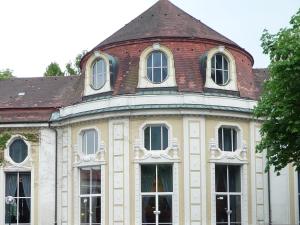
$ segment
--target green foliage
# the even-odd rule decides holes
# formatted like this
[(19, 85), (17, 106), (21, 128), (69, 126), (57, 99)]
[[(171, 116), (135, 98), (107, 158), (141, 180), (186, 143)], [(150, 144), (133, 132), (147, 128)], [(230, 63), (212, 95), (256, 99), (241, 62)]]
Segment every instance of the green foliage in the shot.
[(0, 166), (3, 165), (4, 161), (4, 149), (6, 148), (6, 144), (9, 139), (11, 138), (11, 134), (6, 132), (2, 132), (4, 133), (0, 133)]
[(0, 70), (0, 80), (3, 80), (13, 78), (12, 70), (8, 69), (4, 69), (6, 70)]
[(72, 62), (67, 63), (66, 66), (66, 75), (80, 75), (81, 73), (80, 64), (81, 60), (83, 57), (87, 52), (88, 51), (84, 50), (79, 54), (78, 54), (72, 64)]
[(57, 64), (59, 63), (53, 62), (46, 68), (46, 73), (45, 71), (44, 76), (64, 76), (64, 74), (61, 70), (59, 65)]
[(254, 110), (255, 117), (264, 119), (261, 129), (262, 140), (257, 147), (258, 153), (266, 150), (267, 164), (266, 171), (273, 165), (275, 171), (278, 172), (290, 163), (300, 171), (300, 9), (292, 18), (290, 22), (290, 27), (281, 29), (277, 34), (271, 34), (265, 29), (261, 39), (264, 53), (269, 55), (271, 62), (269, 66), (269, 77), (264, 86), (264, 91), (260, 100), (257, 106)]

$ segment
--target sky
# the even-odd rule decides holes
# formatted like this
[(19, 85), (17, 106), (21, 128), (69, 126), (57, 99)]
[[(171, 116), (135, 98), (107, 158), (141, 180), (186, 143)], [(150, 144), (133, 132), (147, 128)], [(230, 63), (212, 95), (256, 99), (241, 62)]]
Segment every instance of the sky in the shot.
[[(55, 61), (64, 69), (66, 63), (70, 62), (83, 50), (90, 50), (102, 41), (153, 5), (157, 1), (155, 0), (78, 0), (0, 0), (0, 70), (8, 68), (13, 70), (13, 75), (19, 77), (32, 77), (43, 76), (46, 68), (50, 63)], [(262, 53), (260, 37), (265, 28), (275, 34), (279, 29), (288, 25), (291, 17), (296, 13), (300, 6), (300, 0), (183, 0), (171, 0), (171, 2), (212, 28), (235, 42), (252, 54), (255, 60), (254, 67), (258, 68), (267, 67), (269, 62), (268, 57)]]

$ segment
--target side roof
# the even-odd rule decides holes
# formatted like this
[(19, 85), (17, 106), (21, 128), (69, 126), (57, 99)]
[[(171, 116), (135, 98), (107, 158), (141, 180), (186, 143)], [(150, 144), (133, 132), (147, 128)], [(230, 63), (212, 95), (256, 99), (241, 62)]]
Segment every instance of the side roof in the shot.
[(143, 13), (127, 24), (119, 30), (95, 47), (95, 49), (109, 44), (132, 40), (144, 39), (156, 37), (163, 38), (173, 37), (186, 38), (197, 38), (217, 41), (236, 46), (240, 48), (237, 44), (190, 15), (179, 8), (167, 0), (159, 0), (159, 1)]
[(30, 117), (30, 121), (47, 121), (51, 115), (52, 112), (61, 107), (74, 104), (81, 101), (82, 97), (83, 87), (82, 76), (72, 76), (68, 77), (48, 77), (26, 78), (14, 78), (0, 81), (0, 122), (9, 122), (13, 116), (15, 122), (20, 122), (22, 121), (27, 122)]

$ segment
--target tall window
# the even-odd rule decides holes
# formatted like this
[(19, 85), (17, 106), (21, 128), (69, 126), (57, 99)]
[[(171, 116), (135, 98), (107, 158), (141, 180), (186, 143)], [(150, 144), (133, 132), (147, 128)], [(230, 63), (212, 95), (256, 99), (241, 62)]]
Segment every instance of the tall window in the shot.
[(141, 165), (141, 189), (142, 211), (142, 225), (151, 225), (149, 224), (158, 225), (172, 225), (173, 217), (172, 211), (173, 189), (173, 170), (172, 165), (166, 164), (159, 164), (155, 165), (151, 164), (152, 165)]
[(16, 139), (10, 144), (9, 149), (9, 155), (12, 160), (16, 163), (22, 163), (26, 158), (28, 154), (28, 147), (26, 143), (21, 139)]
[(215, 180), (216, 214), (216, 223), (222, 225), (241, 225), (241, 177), (240, 172), (241, 166), (217, 165), (215, 167)]
[(90, 129), (88, 130), (84, 130), (82, 133), (82, 152), (87, 155), (91, 154), (95, 154), (97, 152), (98, 148), (98, 132), (94, 129)]
[(164, 52), (158, 51), (152, 51), (154, 52), (150, 53), (147, 59), (147, 76), (149, 80), (153, 83), (161, 83), (166, 80), (168, 74), (167, 57)]
[(164, 125), (148, 125), (144, 130), (144, 147), (148, 150), (165, 150), (168, 146), (168, 128)]
[(221, 54), (216, 54), (212, 57), (211, 62), (211, 77), (214, 82), (219, 85), (226, 85), (229, 80), (229, 75), (228, 62), (226, 58), (226, 57)]
[(14, 200), (14, 204), (5, 204), (5, 224), (25, 225), (29, 225), (31, 220), (30, 214), (31, 210), (31, 174), (27, 172), (10, 172), (6, 174), (5, 197), (11, 196)]
[(223, 151), (235, 151), (237, 148), (237, 132), (235, 128), (229, 127), (220, 127), (218, 130), (218, 136), (219, 148)]
[(80, 170), (80, 225), (101, 225), (101, 173), (100, 168), (84, 168)]
[(98, 59), (97, 59), (93, 65), (92, 70), (92, 75), (91, 84), (92, 88), (96, 89), (100, 89), (105, 83), (106, 79), (106, 64), (104, 60), (105, 59), (100, 58)]

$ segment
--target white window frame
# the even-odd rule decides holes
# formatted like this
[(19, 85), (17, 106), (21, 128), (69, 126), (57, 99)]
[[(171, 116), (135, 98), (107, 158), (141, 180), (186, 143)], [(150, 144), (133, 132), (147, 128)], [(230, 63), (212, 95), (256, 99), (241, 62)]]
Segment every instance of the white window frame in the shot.
[[(101, 137), (100, 130), (96, 127), (92, 126), (94, 127), (86, 127), (79, 130), (77, 137), (78, 138), (77, 143), (79, 148), (78, 150), (78, 154), (81, 158), (92, 157), (92, 158), (95, 157), (96, 154), (99, 153), (100, 149)], [(95, 130), (97, 137), (98, 142), (97, 145), (98, 146), (95, 150), (94, 154), (87, 154), (84, 152), (83, 151), (83, 145), (84, 131)], [(95, 143), (94, 144), (95, 146)]]
[[(168, 126), (164, 123), (157, 123), (153, 124), (148, 124), (144, 126), (143, 131), (143, 148), (147, 151), (155, 152), (158, 151), (165, 151), (170, 148), (170, 130), (169, 126)], [(159, 150), (152, 150), (151, 135), (151, 127), (158, 127), (160, 126), (161, 128), (161, 149)], [(166, 127), (167, 129), (168, 134), (167, 147), (166, 149), (162, 149), (164, 144), (163, 135), (163, 127)], [(148, 127), (150, 128), (149, 133), (149, 145), (150, 149), (146, 149), (145, 146), (145, 131)]]
[[(173, 204), (174, 192), (174, 164), (166, 163), (162, 163), (158, 164), (152, 163), (154, 164), (140, 164), (140, 172), (141, 170), (142, 165), (155, 165), (156, 171), (156, 190), (158, 189), (157, 184), (158, 172), (158, 168), (157, 170), (158, 165), (163, 165), (167, 164), (172, 166), (172, 174), (173, 178), (172, 182), (173, 186), (172, 189), (173, 191), (171, 192), (157, 192), (159, 191), (153, 192), (142, 192), (141, 189), (141, 185), (140, 188), (140, 203), (141, 219), (142, 217), (142, 196), (155, 196), (155, 211), (158, 210), (158, 200), (159, 196), (165, 196), (163, 195), (171, 196), (172, 198), (172, 220), (171, 224), (174, 225), (174, 209)], [(152, 224), (155, 225), (159, 225), (158, 218), (158, 217), (155, 213), (156, 220), (156, 224)], [(141, 225), (143, 225), (142, 220), (141, 221)], [(141, 172), (140, 173), (141, 175)]]
[[(169, 48), (158, 43), (154, 43), (153, 45), (148, 47), (142, 52), (140, 56), (139, 69), (139, 73), (138, 88), (146, 88), (165, 87), (176, 87), (175, 68), (174, 64), (174, 60), (172, 52)], [(167, 59), (167, 76), (165, 80), (163, 82), (159, 83), (154, 83), (148, 79), (147, 70), (147, 60), (149, 55), (155, 51), (160, 51), (164, 53), (166, 55)]]
[[(94, 197), (100, 197), (101, 207), (101, 220), (100, 225), (106, 224), (104, 222), (104, 215), (105, 211), (104, 210), (105, 206), (102, 205), (105, 204), (103, 197), (104, 185), (102, 184), (104, 181), (104, 175), (102, 169), (103, 171), (103, 166), (98, 166), (99, 170), (100, 170), (101, 180), (101, 193), (99, 194), (82, 194), (80, 193), (81, 183), (81, 177), (80, 175), (81, 169), (85, 168), (85, 169), (89, 168), (90, 172), (92, 168), (96, 168), (96, 166), (88, 166), (86, 167), (82, 167), (78, 168), (79, 182), (79, 190), (78, 188), (79, 194), (79, 198), (78, 202), (79, 214), (78, 224), (80, 225), (81, 223), (81, 217), (80, 219), (81, 211), (81, 198), (84, 197), (88, 197), (90, 202), (90, 203), (89, 207), (92, 208), (92, 203), (91, 198)], [(92, 225), (93, 224), (91, 220), (91, 212), (89, 217), (90, 223), (88, 224)], [(92, 181), (91, 179), (91, 175), (93, 174), (90, 174), (90, 186)], [(105, 170), (104, 171), (105, 173)], [(90, 187), (91, 189), (91, 186)]]
[[(219, 89), (224, 90), (238, 91), (237, 83), (236, 66), (234, 57), (230, 52), (230, 51), (223, 46), (219, 46), (217, 47), (212, 49), (208, 51), (207, 56), (206, 69), (206, 73), (205, 88)], [(228, 64), (228, 71), (229, 69), (228, 78), (228, 82), (224, 85), (219, 85), (214, 82), (211, 76), (211, 71), (212, 67), (211, 65), (212, 59), (217, 53), (221, 54), (226, 57)]]
[[(239, 124), (235, 123), (225, 122), (225, 121), (223, 122), (219, 122), (215, 127), (215, 140), (217, 147), (218, 150), (224, 154), (237, 154), (241, 151), (243, 150), (243, 130), (241, 126)], [(235, 151), (223, 151), (223, 150), (219, 148), (219, 138), (218, 134), (219, 128), (223, 128), (221, 127), (228, 128), (232, 128), (236, 130), (237, 134), (237, 147)]]
[[(97, 94), (111, 91), (112, 90), (111, 86), (110, 75), (110, 68), (109, 55), (103, 52), (99, 51), (95, 51), (88, 59), (85, 66), (84, 91), (84, 96)], [(93, 66), (95, 62), (98, 59), (103, 59), (105, 62), (106, 69), (105, 76), (105, 81), (104, 85), (100, 88), (99, 89), (95, 89), (91, 86), (93, 73)]]
[[(211, 68), (211, 73), (214, 69), (214, 80), (216, 81), (214, 81), (216, 84), (217, 77), (217, 71), (221, 71), (222, 73), (222, 82), (223, 80), (222, 84), (217, 84), (217, 85), (221, 86), (225, 86), (229, 81), (230, 79), (229, 74), (230, 76), (229, 71), (229, 63), (225, 55), (218, 53), (217, 53), (213, 55), (211, 60), (214, 59), (214, 65), (211, 65), (211, 67), (214, 66), (214, 68)], [(215, 56), (220, 55), (222, 58), (222, 67), (221, 69), (217, 69), (217, 57)], [(224, 82), (224, 72), (227, 72), (228, 74), (227, 80), (228, 81)], [(227, 65), (227, 71), (224, 66), (224, 62), (226, 59)]]
[[(229, 190), (226, 192), (216, 192), (216, 189), (215, 192), (215, 197), (216, 199), (217, 195), (226, 195), (227, 197), (227, 204), (229, 210), (230, 208), (230, 196), (236, 195), (234, 196), (240, 196), (241, 204), (241, 209), (240, 209), (242, 215), (242, 181), (243, 180), (240, 180), (241, 190), (240, 192), (230, 192)], [(226, 172), (227, 188), (229, 188), (229, 179), (230, 179), (229, 175), (229, 171), (228, 166), (234, 166), (232, 165), (228, 165), (218, 164), (226, 167)], [(228, 219), (228, 225), (230, 225), (231, 221), (230, 220), (231, 215), (227, 215)], [(239, 165), (234, 165), (239, 167), (240, 177), (241, 179), (241, 166)], [(242, 216), (241, 214), (241, 224), (242, 222)], [(215, 212), (216, 214), (216, 209)]]
[[(90, 86), (95, 90), (99, 90), (105, 85), (106, 81), (106, 64), (105, 59), (104, 59), (100, 57), (96, 59), (95, 59), (92, 65), (91, 76), (90, 82)], [(104, 72), (102, 72), (96, 71), (96, 75), (95, 76), (94, 74), (94, 68), (99, 61), (103, 61), (104, 67)], [(97, 75), (105, 77), (104, 78), (104, 80), (103, 84), (102, 84), (98, 87), (93, 87), (95, 86), (94, 83), (94, 76), (97, 78), (95, 79), (99, 79)]]
[[(236, 128), (238, 127), (230, 126), (225, 126), (223, 125), (218, 128), (218, 138), (217, 136), (218, 143), (218, 147), (221, 151), (225, 152), (224, 147), (224, 142), (225, 144), (224, 137), (224, 130), (223, 130), (224, 128), (231, 129), (230, 136), (231, 134), (231, 141), (232, 145), (231, 147), (231, 151), (226, 151), (229, 152), (234, 152), (238, 150), (239, 148), (240, 150), (240, 145), (241, 141), (239, 139), (240, 134), (239, 136), (240, 129)], [(220, 148), (219, 145), (220, 147), (219, 138), (219, 129), (222, 129), (222, 138), (221, 136), (222, 141), (222, 145), (223, 149)], [(233, 149), (234, 146), (233, 141), (233, 130), (237, 131), (236, 132), (236, 149)]]
[[(6, 147), (4, 151), (4, 159), (14, 166), (19, 167), (21, 167), (28, 163), (31, 157), (31, 146), (29, 142), (25, 140), (27, 139), (21, 135), (13, 135), (7, 142)], [(11, 158), (9, 154), (10, 146), (15, 140), (17, 140), (20, 139), (24, 141), (24, 142), (27, 146), (27, 156), (21, 163), (17, 163)]]
[[(18, 211), (19, 213), (18, 206), (18, 201), (20, 198), (25, 199), (30, 199), (30, 220), (29, 224), (33, 224), (33, 216), (34, 216), (33, 212), (34, 208), (33, 200), (34, 198), (33, 193), (33, 186), (34, 182), (33, 181), (33, 177), (31, 171), (25, 171), (21, 170), (19, 171), (11, 170), (13, 171), (7, 170), (5, 170), (4, 173), (4, 183), (3, 181), (4, 187), (4, 197), (3, 199), (5, 200), (6, 194), (5, 193), (6, 181), (6, 177), (8, 173), (16, 173), (17, 175), (17, 181), (19, 181), (19, 174), (22, 173), (29, 173), (30, 175), (30, 186), (31, 196), (29, 197), (14, 197), (14, 199), (17, 199), (16, 203), (17, 205), (17, 219), (18, 217)], [(5, 201), (4, 201), (3, 200), (4, 207), (3, 208), (4, 210), (4, 214), (3, 223), (6, 224), (5, 221), (5, 216), (6, 210), (5, 205), (6, 207)], [(18, 187), (17, 188), (18, 196), (19, 196), (19, 182), (17, 182)], [(19, 224), (18, 220), (17, 223), (13, 223), (16, 225), (20, 225)], [(1, 223), (1, 219), (0, 221)]]
[[(168, 61), (168, 58), (166, 54), (163, 51), (158, 50), (150, 52), (148, 56), (147, 57), (147, 77), (150, 82), (158, 84), (163, 83), (168, 77), (168, 73), (165, 79), (163, 79), (163, 69), (167, 69), (167, 73), (168, 71), (168, 62), (167, 63), (167, 65), (165, 66), (163, 66), (163, 56), (165, 56), (166, 60)], [(160, 53), (160, 65), (162, 66), (156, 67), (154, 65), (154, 53)], [(154, 69), (160, 69), (160, 82), (154, 82)], [(151, 69), (152, 80), (149, 79), (148, 69)], [(150, 67), (149, 68), (148, 63), (149, 57), (153, 58), (151, 60), (152, 63)]]

